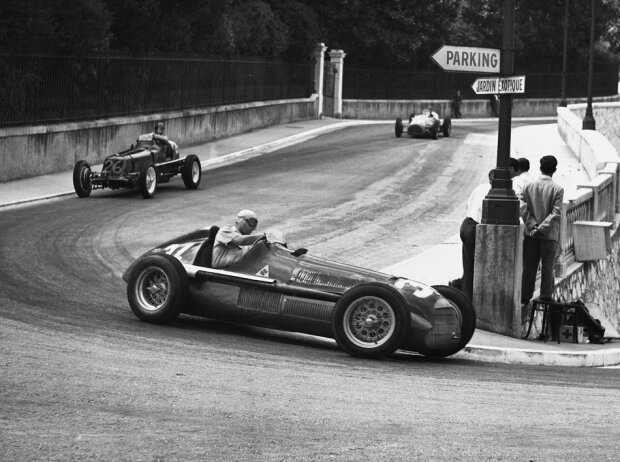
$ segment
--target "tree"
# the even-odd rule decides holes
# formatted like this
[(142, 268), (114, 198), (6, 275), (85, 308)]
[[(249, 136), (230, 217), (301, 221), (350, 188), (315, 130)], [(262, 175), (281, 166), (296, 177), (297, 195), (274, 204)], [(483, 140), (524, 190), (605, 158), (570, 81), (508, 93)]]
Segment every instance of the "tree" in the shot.
[(0, 20), (0, 50), (14, 52), (38, 52), (57, 53), (96, 52), (108, 50), (110, 45), (112, 17), (103, 0), (3, 0), (3, 14)]

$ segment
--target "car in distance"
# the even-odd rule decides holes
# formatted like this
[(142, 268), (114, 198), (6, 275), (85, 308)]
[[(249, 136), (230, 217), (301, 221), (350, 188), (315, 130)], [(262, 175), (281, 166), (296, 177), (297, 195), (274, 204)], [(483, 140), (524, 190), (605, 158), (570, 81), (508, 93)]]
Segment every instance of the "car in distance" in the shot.
[(420, 114), (411, 114), (407, 123), (403, 122), (402, 118), (397, 118), (395, 124), (395, 133), (396, 137), (401, 137), (404, 132), (413, 137), (430, 137), (434, 139), (438, 138), (439, 132), (445, 137), (449, 137), (451, 133), (451, 117), (440, 118), (437, 113), (427, 108)]
[(73, 183), (76, 194), (81, 198), (88, 197), (93, 189), (100, 189), (109, 188), (113, 189), (138, 187), (144, 198), (153, 198), (158, 184), (168, 182), (174, 175), (181, 174), (185, 187), (190, 190), (198, 188), (201, 180), (201, 164), (199, 158), (193, 154), (180, 158), (178, 146), (172, 141), (161, 142), (150, 135), (141, 135), (135, 144), (128, 149), (106, 157), (100, 172), (93, 172), (90, 165), (86, 160), (79, 160), (75, 165), (73, 171)]
[(463, 293), (449, 286), (429, 286), (408, 279), (308, 255), (307, 249), (290, 250), (278, 232), (255, 243), (242, 260), (224, 269), (211, 268), (213, 240), (219, 228), (212, 226), (171, 240), (139, 256), (122, 275), (127, 285), (127, 298), (131, 310), (142, 321), (161, 324), (170, 322), (181, 313), (333, 338), (344, 351), (355, 357), (378, 358), (392, 354), (397, 349), (413, 351), (432, 357), (444, 357), (457, 353), (469, 342), (475, 330), (476, 316), (473, 306)]

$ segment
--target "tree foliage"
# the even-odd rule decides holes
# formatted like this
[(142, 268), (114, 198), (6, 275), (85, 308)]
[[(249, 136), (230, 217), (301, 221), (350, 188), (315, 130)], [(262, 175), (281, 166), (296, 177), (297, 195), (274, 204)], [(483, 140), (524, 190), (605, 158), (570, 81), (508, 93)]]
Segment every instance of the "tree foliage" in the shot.
[[(368, 66), (402, 68), (417, 70), (436, 69), (429, 56), (443, 44), (501, 48), (503, 39), (503, 2), (499, 0), (388, 0), (384, 2), (373, 0), (3, 0), (4, 14), (0, 19), (0, 52), (33, 51), (51, 53), (83, 53), (107, 51), (149, 53), (190, 53), (204, 56), (277, 58), (292, 60), (307, 59), (319, 41), (333, 49), (344, 49), (348, 63)], [(569, 4), (567, 48), (571, 69), (581, 71), (588, 67), (591, 0), (516, 0), (515, 50), (515, 70), (559, 71), (563, 61), (565, 6)], [(595, 57), (597, 68), (609, 68), (617, 63), (620, 49), (620, 0), (593, 0), (596, 6)]]

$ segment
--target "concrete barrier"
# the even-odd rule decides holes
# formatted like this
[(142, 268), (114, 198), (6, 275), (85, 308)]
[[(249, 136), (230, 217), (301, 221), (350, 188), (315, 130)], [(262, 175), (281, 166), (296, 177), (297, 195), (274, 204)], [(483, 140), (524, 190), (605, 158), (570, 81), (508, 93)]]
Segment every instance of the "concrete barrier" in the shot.
[(246, 132), (262, 127), (315, 118), (318, 113), (318, 96), (314, 95), (309, 98), (249, 103), (130, 117), (122, 117), (99, 120), (38, 126), (6, 128), (0, 129), (0, 182), (71, 170), (78, 159), (84, 159), (94, 164), (101, 163), (106, 156), (128, 148), (137, 138), (139, 134), (151, 132), (155, 121), (163, 119), (166, 123), (166, 134), (180, 145), (181, 150), (186, 146)]
[[(442, 99), (438, 100), (362, 100), (344, 99), (343, 103), (342, 118), (387, 120), (408, 117), (412, 112), (419, 113), (424, 107), (431, 107), (443, 117), (452, 114), (451, 100)], [(559, 103), (559, 98), (537, 99), (513, 98), (512, 117), (541, 116), (556, 116)], [(483, 118), (495, 116), (489, 99), (477, 99), (473, 100), (463, 100), (461, 106), (462, 118)], [(619, 95), (596, 98), (596, 102), (618, 101)], [(583, 102), (584, 99), (569, 100), (569, 104)]]
[[(566, 107), (557, 107), (558, 129), (560, 134), (584, 167), (590, 178), (595, 178), (599, 172), (605, 168), (607, 163), (614, 162), (618, 162), (618, 155), (615, 148), (607, 138), (598, 131), (592, 130), (582, 130), (582, 123), (583, 117), (578, 116), (580, 109), (585, 115), (585, 105), (581, 104), (577, 104)], [(614, 103), (606, 106), (611, 109), (605, 113), (610, 117), (615, 118), (620, 114), (620, 103)], [(618, 130), (616, 122), (612, 127), (613, 130)], [(611, 110), (616, 112), (612, 113)]]

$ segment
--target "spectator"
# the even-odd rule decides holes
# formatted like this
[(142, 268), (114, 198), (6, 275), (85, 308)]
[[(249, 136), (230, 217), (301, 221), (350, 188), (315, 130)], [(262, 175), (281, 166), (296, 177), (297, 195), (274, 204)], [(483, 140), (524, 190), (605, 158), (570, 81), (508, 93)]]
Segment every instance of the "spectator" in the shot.
[(554, 274), (554, 265), (559, 244), (560, 224), (560, 214), (564, 191), (562, 187), (552, 181), (552, 177), (557, 167), (557, 159), (551, 155), (540, 158), (540, 167), (541, 175), (539, 179), (524, 186), (522, 194), (520, 213), (525, 225), (524, 229), (525, 235), (523, 247), (522, 305), (529, 304), (534, 291), (538, 265), (541, 264), (540, 300), (551, 300), (555, 281)]
[(467, 202), (467, 206), (466, 215), (460, 227), (460, 236), (462, 243), (462, 255), (463, 275), (461, 279), (450, 281), (449, 285), (459, 289), (472, 301), (473, 295), (473, 282), (475, 251), (476, 235), (476, 226), (481, 222), (482, 214), (483, 201), (491, 188), (491, 184), (494, 174), (494, 170), (490, 170), (488, 176), (488, 182), (479, 185), (472, 191)]
[(529, 171), (530, 167), (530, 163), (528, 159), (522, 157), (517, 159), (518, 163), (518, 168), (517, 175), (513, 179), (513, 189), (515, 193), (519, 200), (522, 200), (523, 189), (525, 185), (531, 182), (535, 179)]
[(509, 167), (510, 179), (511, 179), (515, 178), (518, 174), (519, 166), (518, 160), (512, 157), (510, 157), (509, 162)]
[(213, 264), (213, 268), (225, 268), (241, 260), (253, 244), (266, 236), (263, 234), (252, 234), (257, 227), (258, 223), (256, 214), (250, 210), (243, 210), (238, 213), (234, 226), (230, 227), (222, 227), (215, 236), (212, 260)]
[(461, 109), (462, 99), (461, 95), (460, 90), (457, 90), (454, 98), (452, 102), (452, 113), (454, 118), (461, 118), (462, 114), (461, 113)]
[(491, 112), (494, 117), (498, 117), (499, 115), (499, 107), (498, 109), (499, 98), (497, 94), (491, 94), (490, 96), (489, 94), (489, 99), (491, 110)]

